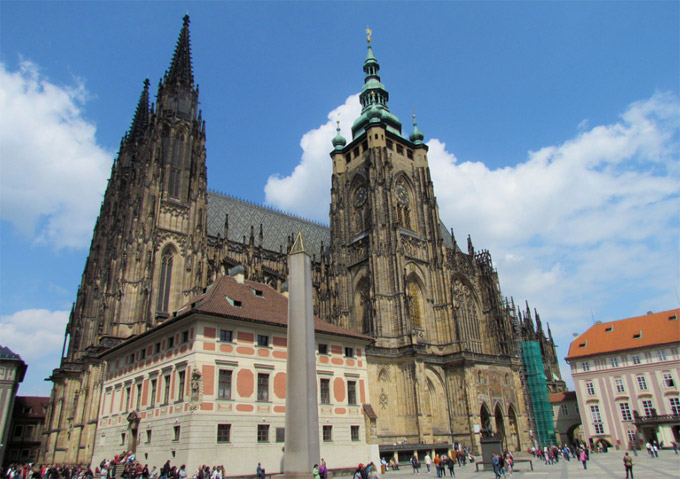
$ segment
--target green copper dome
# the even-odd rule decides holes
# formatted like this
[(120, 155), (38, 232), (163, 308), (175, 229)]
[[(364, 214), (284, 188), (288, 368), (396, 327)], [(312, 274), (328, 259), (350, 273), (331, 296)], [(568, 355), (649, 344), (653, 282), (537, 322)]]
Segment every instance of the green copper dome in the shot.
[(389, 111), (387, 104), (389, 99), (389, 94), (384, 86), (381, 82), (378, 73), (380, 66), (373, 52), (369, 36), (369, 42), (367, 54), (363, 67), (363, 69), (366, 75), (360, 96), (360, 101), (363, 107), (361, 114), (354, 123), (352, 127), (352, 134), (354, 139), (362, 134), (370, 124), (382, 123), (390, 131), (401, 136), (401, 123), (397, 117)]
[(337, 135), (333, 138), (332, 143), (334, 147), (334, 149), (338, 150), (343, 148), (347, 144), (346, 139), (342, 136), (340, 132), (339, 121), (337, 121)]
[(413, 125), (414, 129), (413, 130), (409, 136), (410, 141), (414, 143), (415, 144), (421, 144), (423, 143), (424, 135), (417, 127), (417, 123), (415, 119), (416, 115), (414, 113), (413, 117), (414, 121), (413, 120)]

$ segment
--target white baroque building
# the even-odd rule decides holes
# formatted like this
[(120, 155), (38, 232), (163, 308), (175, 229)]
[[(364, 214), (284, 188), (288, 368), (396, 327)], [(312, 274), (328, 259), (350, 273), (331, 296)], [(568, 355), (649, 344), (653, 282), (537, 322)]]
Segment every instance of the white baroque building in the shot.
[(571, 344), (566, 359), (571, 367), (586, 440), (593, 446), (603, 443), (611, 447), (634, 448), (652, 440), (669, 447), (673, 442), (680, 443), (680, 308), (616, 321), (596, 324), (575, 339)]
[[(163, 323), (108, 350), (101, 358), (106, 362), (92, 465), (125, 451), (135, 451), (139, 463), (161, 466), (169, 459), (173, 465), (186, 465), (190, 474), (202, 465), (225, 465), (227, 475), (252, 475), (259, 461), (268, 473), (281, 473), (285, 432), (287, 337), (287, 297), (267, 285), (246, 280), (238, 272), (233, 276), (222, 276), (202, 294)], [(378, 461), (378, 445), (369, 445), (376, 416), (368, 403), (369, 389), (365, 350), (370, 338), (315, 319), (316, 357), (321, 453), (331, 468), (352, 467), (358, 462)]]

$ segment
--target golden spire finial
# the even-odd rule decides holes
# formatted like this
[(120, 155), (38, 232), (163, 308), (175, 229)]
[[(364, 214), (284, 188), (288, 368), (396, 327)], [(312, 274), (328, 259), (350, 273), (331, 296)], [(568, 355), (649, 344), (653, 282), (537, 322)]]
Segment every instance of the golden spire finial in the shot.
[(370, 28), (366, 28), (367, 40), (368, 43), (371, 43), (371, 39), (372, 31)]

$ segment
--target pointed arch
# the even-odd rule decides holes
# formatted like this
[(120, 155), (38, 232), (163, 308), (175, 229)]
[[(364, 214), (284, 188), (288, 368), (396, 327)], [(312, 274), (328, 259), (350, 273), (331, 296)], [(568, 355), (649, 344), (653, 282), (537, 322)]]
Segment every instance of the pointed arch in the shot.
[(354, 289), (354, 311), (351, 328), (352, 330), (366, 334), (372, 333), (372, 306), (370, 298), (370, 283), (366, 276), (363, 276), (357, 283)]
[(415, 231), (413, 213), (413, 209), (414, 187), (406, 173), (400, 172), (396, 174), (393, 188), (396, 202), (396, 218), (397, 222), (401, 227)]
[(168, 188), (168, 195), (173, 198), (179, 198), (181, 193), (182, 173), (184, 158), (184, 150), (185, 138), (184, 133), (180, 132), (175, 135), (172, 148), (169, 173)]
[(452, 276), (452, 295), (453, 299), (455, 320), (458, 325), (459, 329), (460, 340), (466, 343), (473, 352), (483, 353), (482, 348), (479, 313), (482, 309), (480, 305), (479, 298), (474, 287), (466, 277), (462, 275), (457, 274)]
[(491, 419), (490, 421), (491, 415), (489, 409), (485, 402), (482, 402), (480, 409), (480, 420), (481, 428), (482, 432), (490, 433), (492, 432)]
[(387, 367), (384, 367), (380, 369), (378, 376), (378, 382), (386, 384), (390, 382), (390, 375), (389, 371)]
[(427, 366), (425, 373), (427, 387), (426, 410), (431, 416), (431, 430), (433, 436), (443, 436), (448, 438), (451, 432), (451, 423), (449, 415), (449, 409), (446, 400), (445, 384), (441, 374), (435, 369)]
[(507, 447), (506, 439), (505, 424), (504, 418), (503, 411), (501, 407), (500, 402), (497, 402), (494, 411), (495, 422), (496, 428), (496, 433), (498, 438), (505, 447)]
[(510, 404), (508, 407), (508, 446), (514, 447), (516, 451), (521, 451), (521, 444), (519, 432), (519, 427), (518, 423), (517, 416), (514, 405)]
[(363, 232), (368, 228), (369, 224), (368, 191), (366, 178), (360, 174), (356, 174), (351, 181), (349, 204), (351, 206), (350, 221), (350, 230), (352, 234), (357, 234)]
[(411, 325), (411, 328), (423, 328), (425, 325), (425, 303), (423, 293), (424, 288), (421, 280), (416, 274), (412, 274), (407, 277), (406, 286), (406, 294), (408, 313)]
[(157, 305), (156, 309), (159, 312), (167, 313), (169, 308), (171, 286), (172, 282), (172, 274), (174, 257), (177, 253), (176, 248), (170, 244), (164, 247), (161, 254), (161, 262), (159, 283)]

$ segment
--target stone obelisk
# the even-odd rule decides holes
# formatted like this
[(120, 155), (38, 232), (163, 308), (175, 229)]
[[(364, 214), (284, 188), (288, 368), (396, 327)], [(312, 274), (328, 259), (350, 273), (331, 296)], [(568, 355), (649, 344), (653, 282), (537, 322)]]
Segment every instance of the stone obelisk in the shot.
[(286, 410), (285, 427), (284, 475), (290, 477), (302, 475), (308, 478), (314, 464), (319, 462), (320, 451), (316, 367), (312, 282), (311, 275), (311, 258), (304, 250), (302, 235), (298, 234), (294, 244), (289, 253), (288, 260), (289, 275), (288, 280), (289, 298), (288, 303), (287, 358)]

